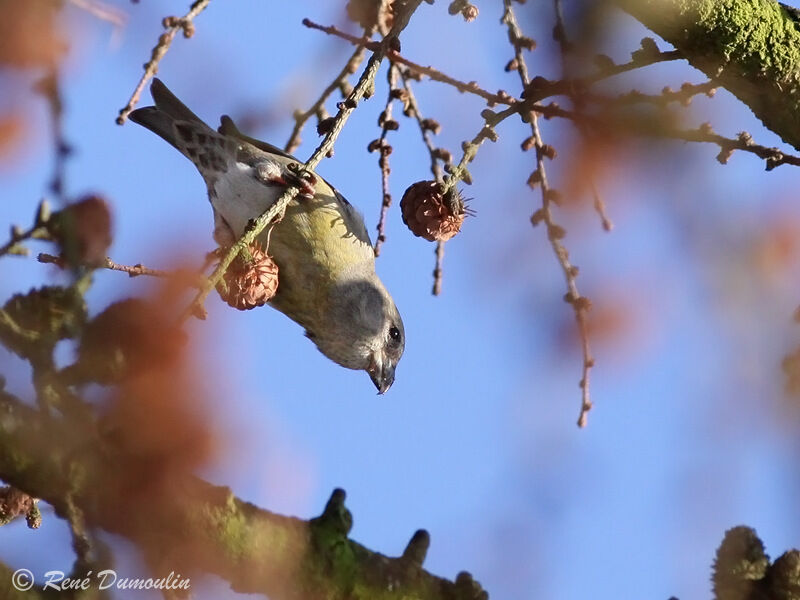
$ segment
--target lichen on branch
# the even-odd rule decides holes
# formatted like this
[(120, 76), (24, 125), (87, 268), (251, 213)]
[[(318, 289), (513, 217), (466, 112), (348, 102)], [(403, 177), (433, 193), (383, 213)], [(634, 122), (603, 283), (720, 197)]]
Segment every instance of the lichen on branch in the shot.
[(713, 81), (724, 87), (749, 107), (763, 124), (795, 148), (800, 149), (800, 121), (796, 118), (800, 107), (800, 25), (790, 10), (774, 0), (611, 0), (681, 52), (691, 65), (702, 71)]

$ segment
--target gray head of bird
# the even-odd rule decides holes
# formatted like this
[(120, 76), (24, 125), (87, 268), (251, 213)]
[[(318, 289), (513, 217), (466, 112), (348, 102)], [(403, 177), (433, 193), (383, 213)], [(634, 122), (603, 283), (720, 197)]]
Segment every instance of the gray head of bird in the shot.
[(396, 367), (404, 351), (405, 337), (403, 322), (393, 300), (377, 276), (351, 279), (334, 284), (329, 293), (324, 318), (324, 325), (315, 330), (307, 328), (306, 334), (323, 354), (338, 364), (347, 368), (366, 371), (380, 394), (386, 393), (394, 381)]

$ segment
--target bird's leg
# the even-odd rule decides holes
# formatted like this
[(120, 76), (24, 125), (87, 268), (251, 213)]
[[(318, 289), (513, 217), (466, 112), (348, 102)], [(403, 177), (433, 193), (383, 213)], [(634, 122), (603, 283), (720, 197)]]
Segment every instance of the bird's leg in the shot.
[(295, 162), (290, 163), (284, 167), (275, 161), (265, 160), (255, 166), (255, 175), (258, 180), (267, 185), (273, 185), (286, 187), (290, 186), (294, 186), (298, 187), (300, 191), (299, 195), (310, 200), (314, 197), (317, 178), (313, 173), (307, 170), (301, 165)]

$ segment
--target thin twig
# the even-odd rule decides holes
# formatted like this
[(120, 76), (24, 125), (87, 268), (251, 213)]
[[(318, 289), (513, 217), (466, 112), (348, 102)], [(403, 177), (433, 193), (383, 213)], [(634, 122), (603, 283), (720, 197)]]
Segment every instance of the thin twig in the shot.
[[(403, 72), (402, 76), (405, 91), (407, 95), (408, 110), (415, 118), (418, 124), (422, 139), (429, 153), (431, 172), (437, 182), (442, 182), (444, 175), (442, 168), (439, 163), (440, 159), (446, 166), (452, 168), (450, 153), (443, 149), (437, 148), (433, 142), (432, 135), (439, 130), (439, 124), (432, 120), (423, 118), (416, 95), (414, 94), (410, 79), (407, 72)], [(443, 275), (444, 241), (437, 241), (435, 252), (435, 266), (433, 272), (433, 279), (432, 293), (435, 297), (441, 294)]]
[(365, 50), (364, 46), (358, 46), (339, 73), (324, 90), (311, 107), (306, 111), (297, 111), (294, 116), (295, 120), (295, 124), (289, 138), (284, 147), (285, 151), (292, 154), (296, 151), (302, 141), (300, 137), (301, 132), (306, 123), (312, 116), (320, 114), (320, 111), (324, 110), (324, 104), (331, 94), (337, 89), (343, 89), (343, 85), (347, 82), (347, 77), (351, 74), (355, 73), (363, 60)]
[[(610, 61), (599, 68), (596, 73), (580, 79), (549, 82), (533, 97), (528, 101), (537, 101), (552, 96), (569, 94), (571, 90), (588, 87), (597, 82), (627, 72), (661, 62), (684, 59), (679, 51), (654, 52), (639, 50), (633, 54), (632, 60), (627, 63), (617, 65)], [(489, 106), (500, 105), (512, 105), (520, 101), (502, 90), (493, 93), (480, 87), (475, 81), (465, 82), (450, 76), (430, 66), (424, 66), (414, 62), (391, 49), (387, 54), (387, 59), (395, 64), (402, 64), (418, 77), (426, 76), (433, 80), (452, 86), (462, 93), (474, 94), (486, 100)], [(302, 23), (307, 27), (338, 37), (354, 45), (361, 46), (374, 51), (377, 43), (364, 36), (358, 37), (344, 32), (333, 26), (324, 26), (305, 18)], [(521, 52), (521, 45), (515, 44), (516, 51)], [(517, 40), (525, 39), (521, 34)]]
[[(159, 278), (165, 278), (178, 279), (187, 281), (189, 285), (196, 288), (200, 288), (204, 282), (204, 278), (201, 273), (181, 270), (175, 271), (169, 271), (149, 268), (139, 263), (132, 265), (126, 265), (117, 263), (106, 256), (102, 264), (96, 266), (98, 268), (127, 273), (130, 277), (147, 276)], [(37, 257), (38, 262), (45, 264), (53, 264), (61, 268), (66, 268), (68, 265), (64, 258), (46, 253), (39, 253)]]
[(604, 231), (611, 232), (614, 226), (607, 213), (605, 203), (599, 191), (593, 177), (590, 183), (593, 200), (593, 207), (600, 219)]
[(443, 270), (444, 250), (445, 242), (441, 241), (438, 241), (435, 249), (435, 264), (433, 272), (433, 278), (432, 295), (437, 296), (441, 294), (443, 277)]
[(163, 278), (174, 276), (175, 274), (163, 270), (153, 269), (146, 267), (140, 263), (130, 266), (117, 263), (107, 257), (103, 266), (105, 269), (123, 272), (127, 273), (130, 277), (134, 277), (144, 275)]
[(126, 24), (127, 14), (115, 7), (98, 0), (69, 0), (72, 4), (99, 19), (108, 22), (117, 28), (121, 28)]
[[(397, 44), (397, 37), (406, 26), (411, 16), (423, 0), (411, 0), (404, 12), (396, 16), (392, 29), (379, 45), (370, 58), (357, 84), (348, 98), (339, 104), (339, 112), (322, 142), (303, 166), (311, 172), (332, 149), (347, 120), (365, 93), (371, 93), (374, 86), (374, 81), (382, 61), (390, 44)], [(299, 188), (293, 185), (288, 187), (272, 206), (250, 223), (241, 237), (224, 255), (213, 272), (198, 292), (181, 318), (182, 322), (192, 315), (202, 315), (204, 301), (220, 280), (234, 259), (255, 240), (258, 235), (277, 217), (282, 214), (289, 203), (299, 192)]]
[(710, 124), (706, 123), (695, 129), (685, 130), (664, 128), (660, 133), (665, 137), (692, 142), (711, 143), (718, 145), (721, 149), (716, 159), (722, 164), (726, 164), (734, 151), (739, 150), (751, 153), (764, 160), (766, 164), (766, 170), (770, 171), (779, 166), (786, 164), (800, 167), (800, 157), (785, 153), (776, 147), (768, 147), (755, 143), (750, 134), (744, 131), (739, 133), (736, 138), (725, 137), (714, 132)]
[[(580, 101), (588, 92), (589, 88), (594, 84), (600, 81), (625, 72), (646, 67), (659, 62), (682, 59), (684, 57), (677, 51), (661, 52), (648, 46), (632, 53), (633, 58), (630, 62), (620, 65), (615, 64), (608, 56), (600, 55), (603, 59), (598, 66), (597, 72), (589, 76), (574, 78), (563, 78), (556, 80), (549, 80), (540, 76), (535, 77), (525, 84), (522, 96), (528, 104), (556, 96), (566, 96), (576, 101)], [(514, 38), (512, 33), (509, 33), (509, 39), (515, 49), (515, 53), (521, 56), (522, 47), (514, 41), (520, 38)], [(519, 62), (516, 58), (506, 67), (519, 71), (520, 67)]]
[(11, 233), (9, 241), (0, 246), (0, 257), (8, 254), (25, 256), (29, 253), (27, 249), (19, 245), (19, 243), (30, 239), (35, 239), (46, 235), (46, 228), (37, 224), (26, 230), (22, 230), (15, 226), (11, 228)]
[[(474, 94), (483, 98), (491, 105), (499, 104), (510, 105), (516, 100), (505, 92), (493, 93), (483, 89), (474, 81), (466, 83), (443, 73), (432, 67), (426, 67), (418, 64), (404, 57), (398, 52), (394, 50), (389, 50), (386, 55), (387, 59), (395, 64), (402, 64), (419, 76), (427, 76), (432, 79), (452, 86), (461, 92)], [(365, 37), (357, 37), (346, 33), (333, 26), (323, 26), (305, 18), (303, 24), (307, 27), (341, 38), (355, 45), (363, 46), (370, 50), (374, 51), (378, 43), (372, 41)]]
[[(497, 113), (485, 108), (481, 114), (484, 119), (484, 125), (471, 141), (462, 143), (463, 154), (458, 164), (454, 166), (446, 166), (449, 176), (445, 177), (445, 191), (453, 188), (460, 180), (469, 185), (473, 182), (467, 165), (473, 161), (482, 143), (486, 140), (496, 141), (498, 137), (494, 128), (500, 123), (510, 117), (519, 113), (523, 104), (517, 103)], [(564, 111), (556, 106), (554, 112), (560, 115)], [(545, 111), (549, 109), (542, 107)]]
[(571, 45), (567, 36), (565, 22), (563, 12), (562, 0), (554, 0), (554, 6), (556, 23), (553, 30), (553, 37), (558, 42), (560, 51), (563, 59), (571, 49)]
[(710, 97), (714, 96), (720, 85), (712, 81), (708, 81), (700, 84), (683, 83), (678, 90), (674, 90), (670, 87), (663, 88), (660, 94), (645, 94), (635, 89), (615, 97), (610, 97), (588, 93), (582, 95), (581, 99), (598, 105), (617, 106), (627, 106), (639, 104), (648, 104), (664, 108), (673, 103), (677, 103), (687, 107), (691, 102), (692, 98), (701, 94)]
[[(701, 94), (711, 97), (715, 95), (718, 85), (711, 80), (700, 84), (683, 83), (678, 91), (666, 86), (660, 94), (645, 94), (635, 89), (612, 98), (593, 94), (589, 92), (582, 93), (580, 97), (581, 104), (590, 102), (596, 105), (605, 105), (609, 107), (621, 107), (639, 104), (650, 104), (665, 110), (671, 103), (677, 103), (688, 107), (694, 97)], [(602, 225), (605, 231), (611, 231), (614, 225), (607, 216), (605, 204), (592, 177), (590, 183), (594, 208), (601, 220)], [(586, 125), (576, 121), (576, 125), (584, 138), (588, 137), (586, 133)]]
[[(163, 278), (171, 277), (176, 274), (167, 271), (148, 268), (139, 263), (131, 266), (117, 263), (107, 257), (99, 267), (105, 269), (127, 273), (130, 277), (134, 277), (144, 275)], [(37, 257), (38, 262), (45, 264), (53, 264), (61, 268), (65, 268), (68, 264), (62, 257), (40, 252)]]
[[(567, 288), (565, 299), (573, 308), (580, 335), (583, 356), (582, 375), (580, 382), (582, 400), (578, 422), (579, 427), (585, 427), (588, 413), (592, 406), (589, 391), (589, 381), (590, 371), (594, 364), (589, 345), (587, 319), (587, 312), (590, 307), (590, 301), (580, 295), (576, 281), (578, 270), (570, 261), (568, 251), (561, 241), (565, 233), (564, 229), (555, 222), (551, 206), (558, 194), (549, 186), (544, 161), (549, 152), (543, 143), (536, 112), (530, 112), (530, 123), (537, 154), (537, 165), (535, 174), (542, 191), (542, 207), (536, 211), (533, 220), (534, 224), (539, 220), (545, 222), (549, 242), (565, 276)], [(522, 36), (521, 32), (512, 8), (512, 0), (504, 0), (505, 10), (502, 22), (507, 25), (511, 41)], [(518, 45), (514, 45), (515, 49), (516, 68), (525, 89), (530, 82), (527, 67), (522, 50)]]
[(710, 124), (706, 123), (695, 129), (681, 129), (669, 127), (651, 118), (639, 117), (635, 115), (606, 113), (592, 114), (578, 112), (565, 109), (554, 103), (545, 104), (535, 103), (519, 103), (496, 115), (501, 118), (505, 118), (516, 112), (529, 111), (543, 116), (547, 119), (556, 117), (570, 120), (580, 126), (589, 126), (604, 135), (617, 136), (624, 134), (676, 139), (699, 143), (714, 143), (722, 149), (718, 159), (722, 164), (726, 163), (732, 151), (739, 150), (751, 153), (766, 161), (766, 170), (771, 170), (784, 164), (800, 166), (800, 157), (786, 152), (776, 147), (769, 147), (756, 143), (748, 132), (741, 132), (736, 138), (726, 137), (715, 133)]
[(662, 62), (682, 60), (686, 57), (678, 50), (666, 51), (651, 51), (638, 50), (632, 54), (632, 58), (629, 62), (615, 65), (611, 59), (601, 54), (604, 64), (599, 66), (597, 72), (589, 76), (576, 80), (576, 83), (586, 86), (627, 72), (645, 67)]
[[(566, 78), (568, 67), (568, 55), (572, 49), (572, 44), (569, 39), (563, 14), (562, 0), (554, 0), (554, 5), (556, 24), (553, 31), (553, 35), (559, 45), (561, 60), (562, 75)], [(593, 172), (591, 168), (587, 174), (592, 195), (594, 210), (599, 217), (603, 228), (607, 233), (613, 229), (613, 224), (607, 214), (605, 202), (597, 186)], [(587, 99), (588, 92), (584, 92), (578, 96), (574, 93), (569, 95), (573, 105), (580, 108)], [(578, 130), (585, 141), (588, 137), (586, 130), (580, 124), (576, 124)]]
[(422, 139), (429, 153), (431, 171), (436, 181), (443, 181), (444, 174), (442, 168), (439, 163), (440, 159), (446, 165), (451, 165), (451, 158), (450, 153), (441, 148), (437, 148), (433, 141), (432, 135), (438, 131), (439, 127), (438, 123), (430, 119), (425, 119), (420, 109), (418, 101), (412, 87), (410, 79), (406, 73), (402, 73), (404, 88), (407, 94), (409, 106), (409, 111), (415, 118), (419, 127)]
[(387, 141), (388, 132), (397, 129), (398, 123), (392, 118), (393, 102), (397, 96), (397, 84), (399, 68), (391, 64), (386, 74), (389, 87), (385, 107), (379, 118), (379, 124), (381, 128), (381, 134), (377, 141), (370, 145), (370, 149), (375, 149), (380, 153), (379, 160), (379, 165), (381, 172), (382, 198), (379, 221), (377, 227), (377, 236), (374, 251), (375, 256), (379, 257), (381, 246), (386, 241), (385, 228), (388, 211), (392, 201), (389, 179), (391, 170), (389, 162), (389, 156), (392, 152), (392, 148)]
[[(461, 180), (469, 186), (472, 182), (472, 177), (468, 169), (467, 165), (474, 160), (481, 145), (487, 139), (496, 142), (498, 138), (495, 128), (498, 124), (511, 116), (520, 113), (521, 103), (517, 103), (498, 113), (487, 108), (480, 114), (484, 119), (484, 125), (471, 141), (462, 143), (463, 153), (458, 165), (453, 166), (448, 159), (445, 169), (449, 174), (443, 178), (443, 195), (447, 197), (447, 192), (455, 187)], [(437, 295), (441, 294), (442, 274), (442, 267), (444, 255), (444, 243), (439, 241), (435, 251), (436, 261), (433, 273), (434, 279), (432, 294)], [(441, 154), (441, 149), (435, 149), (431, 154), (432, 160)], [(433, 168), (436, 175), (438, 166)]]
[(764, 160), (766, 170), (770, 171), (782, 165), (800, 166), (800, 156), (790, 154), (776, 147), (769, 147), (756, 143), (748, 132), (740, 132), (736, 138), (728, 137), (716, 133), (708, 122), (695, 129), (682, 129), (663, 124), (651, 118), (603, 113), (590, 115), (566, 110), (554, 105), (544, 105), (532, 104), (531, 109), (548, 117), (559, 117), (571, 120), (580, 126), (587, 126), (602, 134), (613, 135), (627, 134), (680, 140), (697, 143), (709, 143), (717, 145), (721, 150), (716, 160), (726, 165), (733, 152), (738, 150), (750, 153)]
[(167, 16), (163, 19), (162, 24), (166, 31), (159, 38), (158, 42), (152, 51), (151, 57), (144, 67), (144, 72), (125, 107), (120, 111), (115, 123), (123, 125), (128, 116), (138, 102), (147, 83), (157, 73), (159, 64), (166, 54), (178, 31), (183, 31), (184, 38), (190, 38), (194, 33), (193, 20), (207, 7), (211, 0), (195, 0), (186, 15), (182, 17)]
[(47, 100), (51, 121), (51, 128), (54, 151), (54, 160), (53, 173), (50, 183), (50, 189), (62, 206), (68, 202), (65, 195), (66, 183), (66, 167), (67, 161), (72, 152), (71, 147), (65, 137), (63, 119), (64, 111), (58, 71), (54, 66), (42, 79), (37, 82), (35, 90)]

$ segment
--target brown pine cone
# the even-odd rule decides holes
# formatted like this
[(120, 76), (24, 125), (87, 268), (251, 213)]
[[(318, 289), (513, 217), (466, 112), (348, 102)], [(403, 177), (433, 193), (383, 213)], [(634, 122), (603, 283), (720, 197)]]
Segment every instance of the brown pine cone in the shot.
[(239, 257), (233, 262), (225, 273), (223, 278), (227, 289), (218, 288), (220, 296), (228, 305), (239, 310), (248, 310), (265, 304), (274, 297), (278, 287), (279, 281), (277, 264), (259, 247), (251, 245), (249, 249), (253, 261), (247, 261)]
[(92, 267), (98, 267), (104, 264), (107, 251), (112, 242), (110, 210), (105, 200), (99, 196), (89, 195), (53, 214), (47, 222), (47, 228), (61, 246), (62, 256), (70, 265), (86, 265)]
[(459, 232), (465, 217), (465, 209), (463, 200), (458, 191), (452, 188), (443, 194), (441, 185), (435, 181), (421, 181), (413, 184), (406, 190), (400, 203), (403, 221), (415, 235), (430, 241), (447, 241)]

